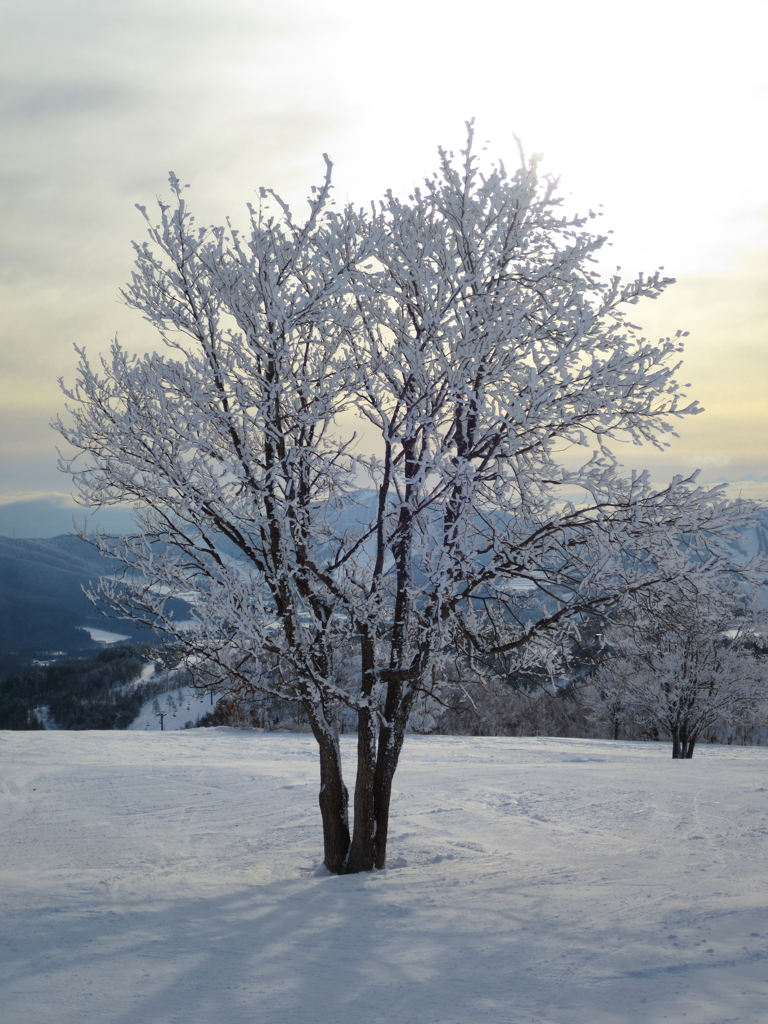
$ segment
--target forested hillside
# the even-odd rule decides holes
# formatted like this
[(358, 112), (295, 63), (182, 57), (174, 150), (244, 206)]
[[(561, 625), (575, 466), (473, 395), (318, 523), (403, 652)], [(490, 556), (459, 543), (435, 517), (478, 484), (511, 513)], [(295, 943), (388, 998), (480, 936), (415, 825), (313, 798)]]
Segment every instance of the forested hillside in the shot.
[[(13, 539), (0, 536), (0, 680), (34, 658), (46, 660), (63, 652), (70, 655), (91, 656), (103, 646), (92, 640), (85, 627), (117, 632), (138, 643), (151, 639), (146, 630), (140, 630), (130, 622), (109, 620), (93, 607), (81, 589), (99, 577), (112, 574), (114, 563), (100, 554), (93, 546), (70, 534), (44, 539)], [(178, 602), (178, 613), (187, 614), (186, 606)]]
[[(8, 653), (29, 650), (92, 650), (98, 647), (81, 627), (88, 625), (109, 629), (107, 620), (98, 614), (82, 591), (82, 587), (97, 577), (112, 573), (110, 561), (102, 556), (91, 546), (72, 534), (46, 539), (12, 539), (0, 537), (0, 651)], [(121, 627), (118, 632), (132, 634), (133, 630)]]
[(133, 647), (120, 645), (103, 649), (93, 659), (66, 661), (43, 666), (37, 665), (0, 683), (0, 729), (22, 730), (48, 727), (66, 729), (124, 729), (133, 721), (145, 700), (162, 690), (165, 684), (161, 677), (146, 681), (141, 677), (146, 666), (151, 673), (151, 666), (145, 654)]

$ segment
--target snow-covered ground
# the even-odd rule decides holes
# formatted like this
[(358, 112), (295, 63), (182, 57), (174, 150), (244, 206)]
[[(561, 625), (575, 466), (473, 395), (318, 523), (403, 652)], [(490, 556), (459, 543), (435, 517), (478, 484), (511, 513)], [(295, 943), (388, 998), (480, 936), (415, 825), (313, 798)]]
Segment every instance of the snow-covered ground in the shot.
[[(4, 1024), (600, 1024), (676, 1022), (699, 1024), (757, 1024), (768, 1017), (768, 749), (702, 747), (691, 761), (672, 762), (668, 746), (579, 740), (409, 737), (396, 781), (388, 871), (349, 877), (331, 877), (322, 870), (315, 752), (311, 736), (216, 730), (165, 732), (0, 732), (0, 873), (4, 910), (0, 918), (0, 1005)], [(355, 737), (343, 738), (350, 759)]]

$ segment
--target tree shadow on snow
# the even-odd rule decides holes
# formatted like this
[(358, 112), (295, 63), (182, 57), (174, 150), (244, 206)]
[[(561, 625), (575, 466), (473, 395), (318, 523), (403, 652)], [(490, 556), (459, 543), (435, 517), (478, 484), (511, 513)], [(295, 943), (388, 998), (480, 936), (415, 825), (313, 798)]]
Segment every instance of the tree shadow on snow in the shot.
[(765, 997), (765, 987), (745, 992), (742, 968), (764, 969), (765, 956), (746, 951), (730, 960), (682, 957), (676, 967), (661, 959), (655, 970), (646, 949), (639, 972), (633, 952), (648, 939), (629, 921), (622, 935), (614, 923), (584, 931), (585, 918), (564, 920), (542, 901), (515, 920), (506, 906), (495, 915), (481, 898), (482, 919), (473, 919), (467, 891), (456, 901), (456, 884), (437, 870), (434, 885), (425, 887), (422, 868), (415, 893), (407, 870), (342, 877), (321, 875), (257, 886), (205, 899), (151, 900), (122, 905), (92, 900), (74, 910), (37, 912), (11, 945), (6, 1003), (7, 1024), (54, 1024), (75, 1019), (81, 1024), (330, 1024), (480, 1024), (561, 1024), (656, 1021), (685, 1008), (705, 977), (721, 988), (716, 1000), (749, 1015)]

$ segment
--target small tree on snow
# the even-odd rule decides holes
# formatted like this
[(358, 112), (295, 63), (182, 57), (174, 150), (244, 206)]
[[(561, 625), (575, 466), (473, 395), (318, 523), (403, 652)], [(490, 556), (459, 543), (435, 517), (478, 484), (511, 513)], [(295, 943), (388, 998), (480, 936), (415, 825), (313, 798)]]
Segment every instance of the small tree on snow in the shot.
[[(82, 352), (77, 383), (68, 394), (72, 420), (56, 426), (80, 453), (65, 464), (86, 504), (134, 501), (139, 536), (96, 541), (129, 569), (124, 583), (102, 582), (97, 595), (119, 614), (142, 617), (187, 649), (206, 679), (240, 698), (259, 691), (302, 704), (319, 747), (325, 864), (333, 872), (365, 870), (385, 863), (391, 787), (412, 709), (421, 694), (435, 692), (447, 661), (469, 672), (477, 662), (554, 663), (581, 615), (623, 605), (638, 592), (670, 579), (699, 575), (719, 564), (722, 532), (747, 520), (751, 510), (679, 479), (656, 491), (645, 475), (622, 479), (608, 447), (611, 439), (663, 445), (676, 419), (695, 410), (673, 378), (680, 339), (649, 343), (626, 319), (625, 310), (643, 296), (655, 298), (668, 282), (655, 275), (626, 283), (600, 280), (592, 259), (605, 240), (560, 210), (555, 181), (539, 178), (531, 160), (510, 176), (501, 165), (481, 175), (470, 132), (461, 160), (441, 151), (439, 171), (407, 200), (388, 194), (375, 211), (335, 210), (330, 200), (330, 166), (302, 224), (276, 195), (263, 191), (244, 234), (229, 226), (197, 230), (177, 179), (172, 176), (173, 205), (160, 204), (159, 226), (151, 226), (124, 297), (157, 327), (167, 351), (136, 359), (115, 342), (110, 357), (94, 368)], [(356, 717), (358, 739), (352, 832), (338, 738), (342, 709)], [(194, 629), (179, 628), (165, 607), (169, 594), (195, 592)], [(566, 470), (558, 458), (563, 449), (586, 452), (581, 468)], [(577, 505), (563, 497), (577, 486), (585, 496)]]
[(764, 642), (765, 614), (749, 606), (744, 595), (725, 583), (692, 591), (682, 583), (663, 592), (639, 597), (634, 608), (605, 632), (606, 641), (613, 652), (601, 666), (584, 699), (594, 719), (616, 723), (629, 720), (665, 732), (672, 738), (672, 758), (692, 758), (697, 740), (718, 724), (737, 723), (752, 719), (767, 697), (768, 667), (760, 647)]

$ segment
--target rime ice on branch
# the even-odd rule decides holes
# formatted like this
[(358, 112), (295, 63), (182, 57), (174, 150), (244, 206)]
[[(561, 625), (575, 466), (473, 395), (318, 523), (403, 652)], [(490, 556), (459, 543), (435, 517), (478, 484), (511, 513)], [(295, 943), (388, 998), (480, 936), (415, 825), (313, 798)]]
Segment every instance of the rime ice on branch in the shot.
[[(56, 427), (78, 453), (64, 463), (85, 505), (134, 502), (138, 535), (95, 540), (127, 568), (122, 583), (103, 581), (94, 595), (118, 613), (148, 621), (184, 648), (207, 682), (242, 698), (263, 691), (303, 705), (319, 747), (325, 863), (332, 872), (367, 870), (385, 864), (390, 792), (409, 718), (418, 700), (440, 698), (440, 677), (446, 661), (471, 674), (532, 662), (554, 669), (583, 617), (617, 610), (666, 581), (726, 570), (725, 535), (749, 519), (751, 507), (699, 489), (692, 477), (655, 490), (645, 474), (623, 479), (609, 447), (615, 440), (665, 445), (678, 418), (697, 411), (675, 380), (681, 336), (653, 343), (640, 336), (625, 313), (641, 297), (656, 297), (669, 282), (656, 274), (626, 283), (599, 278), (592, 258), (605, 240), (561, 211), (555, 181), (538, 177), (535, 162), (524, 159), (512, 175), (501, 165), (481, 174), (470, 124), (466, 149), (457, 158), (441, 150), (438, 172), (406, 200), (389, 193), (371, 212), (332, 206), (330, 165), (302, 223), (276, 195), (264, 190), (244, 233), (228, 226), (197, 229), (178, 180), (171, 176), (172, 200), (149, 225), (149, 241), (136, 246), (136, 272), (122, 295), (158, 329), (164, 350), (138, 359), (115, 342), (109, 356), (93, 367), (83, 353), (69, 403), (70, 418)], [(357, 719), (358, 749), (352, 831), (338, 741), (340, 711)], [(193, 628), (179, 626), (167, 610), (169, 596), (193, 593)], [(563, 451), (584, 452), (582, 468), (566, 470), (559, 457)], [(578, 505), (565, 499), (578, 487), (585, 497)]]

